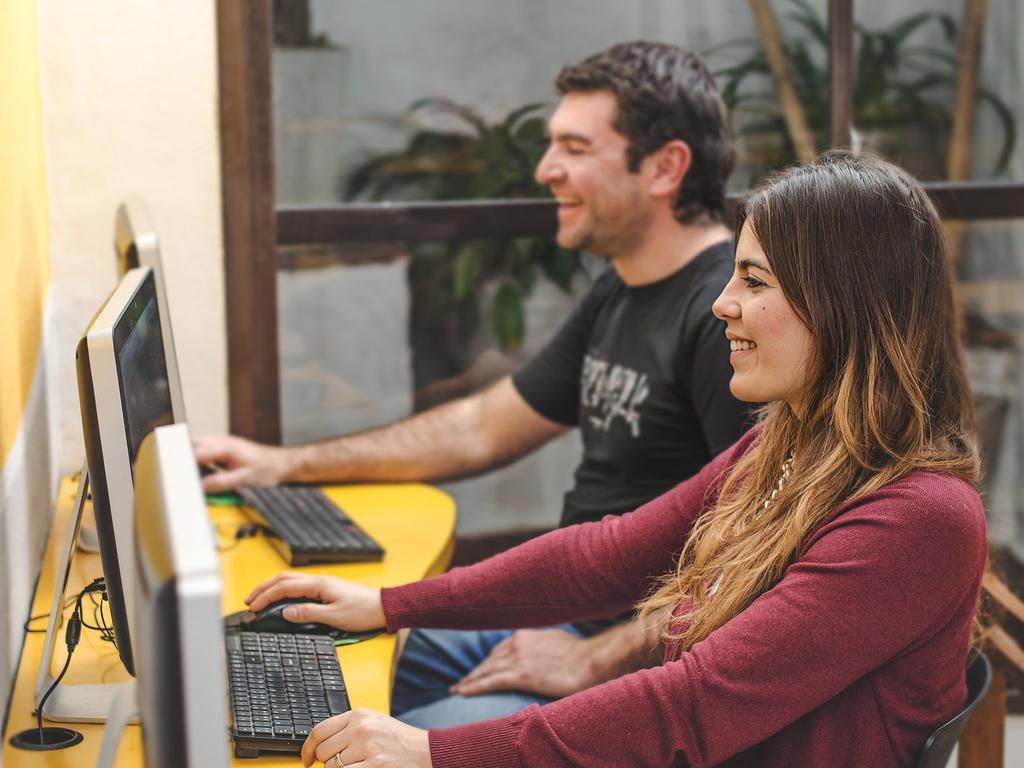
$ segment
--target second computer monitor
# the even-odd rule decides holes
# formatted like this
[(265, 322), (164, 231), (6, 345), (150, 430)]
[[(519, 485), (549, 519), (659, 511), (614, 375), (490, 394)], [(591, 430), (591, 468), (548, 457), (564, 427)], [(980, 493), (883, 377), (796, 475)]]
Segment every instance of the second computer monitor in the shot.
[(134, 675), (133, 647), (129, 619), (133, 609), (130, 587), (133, 570), (133, 515), (134, 487), (132, 466), (143, 439), (156, 427), (174, 422), (159, 309), (153, 273), (149, 268), (138, 268), (127, 273), (91, 322), (78, 345), (76, 354), (79, 394), (86, 453), (99, 544), (117, 649), (125, 668)]
[(166, 284), (158, 235), (145, 203), (140, 197), (130, 197), (117, 208), (115, 218), (114, 245), (119, 277), (123, 277), (129, 270), (140, 267), (149, 267), (153, 272), (158, 303), (162, 317), (162, 331), (165, 348), (171, 399), (176, 422), (186, 422), (183, 394), (175, 349), (166, 290)]

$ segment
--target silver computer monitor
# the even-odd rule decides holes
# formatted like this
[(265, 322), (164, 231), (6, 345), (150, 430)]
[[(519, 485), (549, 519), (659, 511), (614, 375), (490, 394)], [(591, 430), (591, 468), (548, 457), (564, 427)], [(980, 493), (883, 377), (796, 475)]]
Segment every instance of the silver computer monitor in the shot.
[(136, 541), (135, 588), (137, 607), (134, 616), (138, 702), (147, 768), (217, 768), (228, 765), (227, 682), (221, 611), (221, 581), (217, 549), (186, 424), (159, 427), (144, 440), (135, 463), (135, 537)]
[(159, 239), (147, 207), (141, 198), (133, 196), (124, 201), (115, 212), (114, 245), (119, 277), (137, 267), (148, 267), (153, 271), (158, 302), (162, 317), (162, 327), (173, 411), (177, 422), (186, 422), (183, 393), (174, 343), (164, 272), (162, 264)]
[[(63, 622), (65, 595), (74, 554), (74, 546), (86, 504), (86, 489), (90, 490), (115, 645), (126, 670), (134, 676), (134, 644), (129, 625), (134, 611), (131, 586), (133, 575), (134, 486), (132, 465), (144, 437), (156, 427), (174, 422), (154, 275), (149, 268), (137, 268), (125, 275), (91, 320), (75, 351), (86, 458), (68, 540), (60, 557), (47, 629), (34, 692), (37, 707), (53, 684), (52, 665), (57, 648), (63, 646)], [(45, 700), (43, 715), (50, 720), (69, 722), (104, 722), (113, 699), (132, 683), (96, 682), (58, 685)]]
[(134, 490), (132, 465), (143, 438), (158, 426), (174, 423), (175, 417), (171, 400), (161, 318), (153, 272), (148, 268), (137, 268), (127, 273), (83, 334), (76, 351), (80, 405), (93, 508), (115, 639), (121, 659), (129, 673), (135, 674), (129, 620), (133, 605), (129, 581), (132, 575)]

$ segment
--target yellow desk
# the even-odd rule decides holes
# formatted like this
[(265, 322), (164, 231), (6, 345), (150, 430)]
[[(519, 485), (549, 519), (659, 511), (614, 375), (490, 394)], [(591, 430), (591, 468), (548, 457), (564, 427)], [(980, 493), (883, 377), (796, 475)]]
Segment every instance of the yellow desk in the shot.
[[(449, 562), (454, 540), (455, 508), (451, 499), (441, 491), (419, 484), (337, 486), (325, 489), (328, 495), (387, 550), (383, 562), (304, 567), (305, 572), (331, 574), (372, 586), (395, 586), (442, 572)], [(42, 633), (27, 635), (18, 669), (3, 741), (3, 768), (91, 768), (95, 763), (102, 738), (103, 724), (68, 724), (86, 737), (80, 745), (53, 752), (31, 752), (12, 748), (8, 742), (11, 735), (34, 725), (32, 693), (44, 637)], [(288, 567), (261, 535), (235, 542), (229, 535), (237, 525), (246, 521), (241, 511), (233, 507), (210, 507), (211, 518), (221, 533), (220, 542), (232, 548), (221, 551), (224, 614), (244, 609), (243, 599), (255, 584)], [(337, 649), (352, 706), (388, 711), (396, 643), (395, 635), (382, 635), (365, 642)], [(84, 630), (63, 683), (113, 682), (130, 679), (111, 645), (100, 640), (96, 631)], [(31, 614), (48, 614), (53, 593), (55, 562), (66, 539), (77, 484), (69, 479), (63, 481)], [(76, 552), (66, 594), (73, 595), (102, 572), (99, 555)], [(117, 766), (142, 766), (140, 727), (129, 726), (121, 740)], [(263, 757), (233, 761), (236, 765), (297, 766), (298, 759), (290, 757)], [(60, 671), (66, 656), (62, 631), (54, 661), (53, 675)], [(33, 623), (33, 627), (45, 627), (45, 618)]]

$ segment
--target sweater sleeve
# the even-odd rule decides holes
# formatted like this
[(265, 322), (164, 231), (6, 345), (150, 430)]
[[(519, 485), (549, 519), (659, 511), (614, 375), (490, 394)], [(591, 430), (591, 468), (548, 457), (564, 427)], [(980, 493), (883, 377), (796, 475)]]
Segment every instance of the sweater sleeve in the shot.
[(756, 435), (756, 427), (694, 476), (634, 512), (553, 531), (473, 566), (454, 569), (444, 575), (400, 587), (382, 589), (382, 602), (389, 632), (405, 627), (440, 627), (452, 629), (514, 628), (607, 617), (629, 609), (644, 595), (651, 582), (673, 567), (696, 516), (714, 497), (717, 479), (748, 448)]
[(968, 484), (950, 477), (929, 475), (924, 482), (890, 486), (855, 502), (815, 533), (781, 581), (728, 623), (673, 662), (625, 676), (542, 707), (534, 706), (508, 717), (429, 732), (433, 768), (488, 766), (492, 768), (664, 766), (681, 757), (695, 767), (717, 764), (761, 742), (826, 703), (863, 676), (920, 646), (929, 637), (968, 627), (978, 597), (987, 544), (980, 500)]

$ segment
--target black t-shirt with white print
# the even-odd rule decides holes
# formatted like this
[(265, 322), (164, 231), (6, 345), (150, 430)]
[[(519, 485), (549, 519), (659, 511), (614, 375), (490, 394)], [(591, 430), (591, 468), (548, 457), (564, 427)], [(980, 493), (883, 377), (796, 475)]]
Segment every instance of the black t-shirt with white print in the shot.
[(628, 288), (612, 267), (602, 274), (549, 344), (512, 377), (517, 390), (536, 411), (554, 422), (581, 427), (584, 452), (571, 490), (565, 495), (561, 526), (569, 525), (631, 511), (696, 473), (709, 459), (736, 441), (748, 425), (748, 407), (736, 400), (729, 391), (731, 368), (724, 324), (712, 315), (711, 306), (731, 276), (733, 265), (732, 244), (726, 242), (710, 247), (678, 271), (654, 283)]

